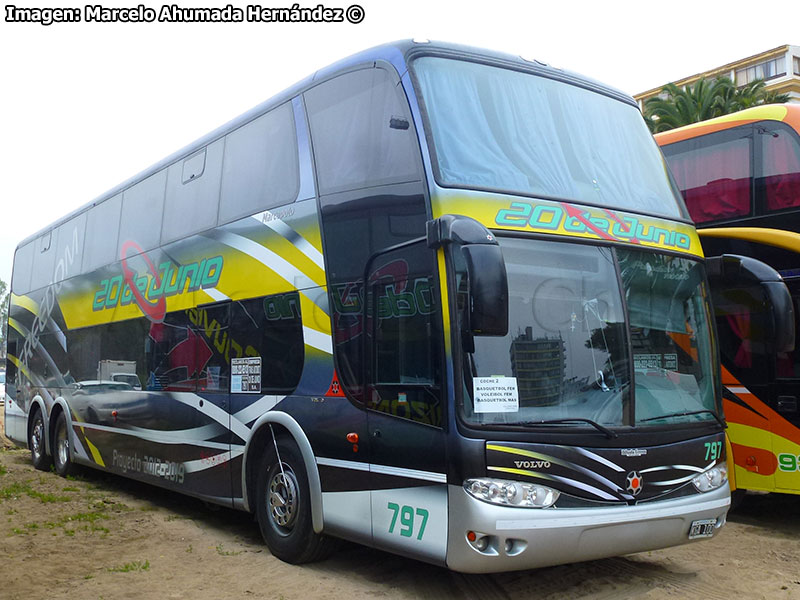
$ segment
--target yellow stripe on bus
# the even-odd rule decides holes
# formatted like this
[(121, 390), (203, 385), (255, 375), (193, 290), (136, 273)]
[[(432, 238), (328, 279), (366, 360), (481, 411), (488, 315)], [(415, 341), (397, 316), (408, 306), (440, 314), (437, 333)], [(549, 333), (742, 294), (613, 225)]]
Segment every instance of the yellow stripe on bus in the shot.
[(523, 456), (547, 461), (554, 462), (553, 458), (543, 454), (518, 448), (501, 446), (493, 444), (487, 444), (486, 448), (489, 450), (497, 451), (515, 455)]
[(23, 364), (19, 360), (17, 357), (11, 354), (7, 354), (7, 359), (11, 361), (23, 374), (28, 380), (31, 380), (30, 370)]
[(699, 229), (698, 233), (701, 238), (721, 238), (736, 239), (764, 244), (795, 252), (800, 252), (800, 234), (790, 231), (766, 228), (750, 227), (720, 227), (718, 228)]
[(439, 271), (439, 276), (441, 300), (441, 305), (443, 324), (443, 330), (446, 356), (451, 356), (452, 349), (450, 308), (449, 302), (447, 281), (445, 251), (441, 247), (437, 252), (437, 259)]
[(763, 120), (770, 120), (783, 121), (786, 116), (788, 111), (785, 106), (778, 104), (771, 104), (755, 107), (737, 112), (696, 123), (693, 123), (671, 131), (673, 132), (682, 131), (689, 131), (701, 127), (707, 127), (713, 125), (725, 123), (735, 123), (744, 121)]
[(85, 437), (85, 440), (95, 462), (102, 467), (106, 466), (98, 449), (94, 444), (92, 444), (88, 437)]
[(25, 309), (38, 317), (39, 311), (39, 305), (33, 300), (27, 296), (19, 296), (12, 293), (11, 296), (13, 305), (21, 307)]
[(732, 444), (746, 446), (768, 451), (772, 451), (773, 445), (772, 437), (780, 437), (765, 429), (739, 424), (734, 422), (728, 421), (728, 435), (732, 438)]
[(8, 320), (8, 325), (13, 328), (17, 331), (24, 336), (27, 336), (29, 332), (20, 322), (13, 318), (9, 317)]

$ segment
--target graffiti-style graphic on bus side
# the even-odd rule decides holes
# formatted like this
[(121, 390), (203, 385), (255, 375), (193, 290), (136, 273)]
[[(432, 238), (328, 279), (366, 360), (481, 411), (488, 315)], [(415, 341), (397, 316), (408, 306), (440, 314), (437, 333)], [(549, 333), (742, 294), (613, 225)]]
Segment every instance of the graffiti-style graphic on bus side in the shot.
[[(92, 311), (99, 311), (136, 303), (145, 315), (153, 321), (162, 322), (166, 313), (166, 297), (215, 287), (220, 279), (224, 261), (222, 255), (183, 265), (174, 265), (169, 261), (161, 263), (157, 268), (136, 243), (130, 241), (123, 244), (121, 256), (123, 273), (111, 278), (103, 279), (93, 297)], [(129, 249), (142, 258), (149, 272), (139, 273), (129, 266)]]

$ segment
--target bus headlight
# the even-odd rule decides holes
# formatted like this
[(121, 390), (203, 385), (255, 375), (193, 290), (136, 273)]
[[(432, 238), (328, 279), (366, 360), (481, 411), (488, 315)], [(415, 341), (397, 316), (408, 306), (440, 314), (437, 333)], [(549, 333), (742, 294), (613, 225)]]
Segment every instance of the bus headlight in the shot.
[(715, 489), (727, 483), (728, 480), (727, 467), (724, 463), (707, 470), (699, 475), (693, 478), (692, 482), (698, 491), (703, 492), (707, 492)]
[(514, 481), (483, 478), (466, 480), (463, 485), (464, 489), (472, 496), (478, 499), (489, 503), (513, 507), (545, 508), (554, 504), (560, 495), (559, 491), (544, 486)]

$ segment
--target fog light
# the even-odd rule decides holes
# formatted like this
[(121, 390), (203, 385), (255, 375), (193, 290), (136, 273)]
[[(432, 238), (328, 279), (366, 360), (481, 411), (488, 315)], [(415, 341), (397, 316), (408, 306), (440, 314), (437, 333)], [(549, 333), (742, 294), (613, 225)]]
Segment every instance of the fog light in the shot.
[(514, 481), (483, 478), (466, 480), (463, 485), (464, 489), (475, 498), (489, 503), (506, 506), (534, 508), (544, 508), (554, 505), (560, 494), (557, 490), (544, 486)]
[(693, 478), (692, 482), (698, 491), (703, 492), (707, 492), (718, 488), (727, 483), (728, 479), (727, 468), (726, 464), (721, 464), (707, 470), (699, 475)]

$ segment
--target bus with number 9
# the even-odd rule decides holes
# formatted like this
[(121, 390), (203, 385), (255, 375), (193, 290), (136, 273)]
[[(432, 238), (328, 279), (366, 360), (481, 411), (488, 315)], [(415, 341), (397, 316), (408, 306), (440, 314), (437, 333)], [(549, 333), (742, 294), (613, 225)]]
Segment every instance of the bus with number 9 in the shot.
[[(796, 314), (800, 297), (800, 105), (764, 105), (655, 135), (695, 222), (706, 254), (733, 254), (760, 261), (773, 268), (772, 274), (763, 273), (777, 285), (786, 285), (792, 297), (784, 306), (773, 307), (760, 287), (724, 281), (712, 290), (721, 350), (723, 385), (723, 401), (731, 447), (729, 477), (735, 496), (741, 498), (746, 490), (800, 494), (800, 407), (800, 351), (768, 335), (775, 310)], [(793, 326), (786, 333), (798, 335)]]

